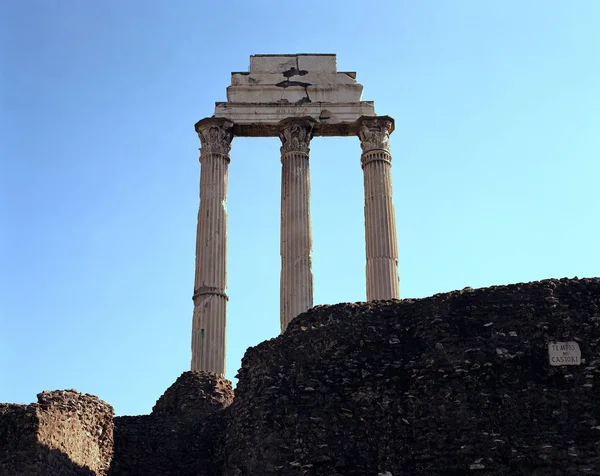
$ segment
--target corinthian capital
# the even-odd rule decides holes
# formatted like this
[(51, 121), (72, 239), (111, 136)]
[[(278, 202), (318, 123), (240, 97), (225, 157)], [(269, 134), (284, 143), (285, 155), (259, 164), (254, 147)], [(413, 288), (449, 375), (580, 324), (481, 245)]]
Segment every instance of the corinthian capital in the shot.
[(311, 118), (291, 118), (285, 120), (280, 123), (280, 128), (279, 135), (282, 142), (281, 153), (283, 155), (290, 152), (297, 152), (309, 155), (309, 151), (310, 141), (312, 137), (312, 132), (315, 120)]
[(384, 150), (389, 153), (390, 149), (389, 142), (389, 137), (394, 129), (394, 120), (388, 116), (377, 116), (373, 117), (367, 116), (363, 116), (358, 120), (359, 128), (357, 133), (360, 139), (363, 153), (365, 153), (371, 150)]
[(196, 123), (195, 127), (201, 142), (201, 156), (209, 154), (216, 154), (228, 156), (231, 148), (231, 144), (233, 136), (233, 130), (232, 132), (233, 123), (226, 119), (216, 118), (207, 118)]

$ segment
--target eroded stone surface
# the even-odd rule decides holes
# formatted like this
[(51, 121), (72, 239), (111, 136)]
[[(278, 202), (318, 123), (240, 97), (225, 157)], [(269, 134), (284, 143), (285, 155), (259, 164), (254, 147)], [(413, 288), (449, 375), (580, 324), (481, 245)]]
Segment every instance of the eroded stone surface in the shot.
[(356, 81), (356, 72), (338, 72), (336, 66), (336, 54), (295, 54), (291, 55), (251, 55), (249, 72), (233, 72), (231, 84), (227, 89), (227, 102), (216, 102), (215, 117), (226, 118), (234, 122), (236, 135), (249, 136), (256, 135), (277, 136), (277, 125), (280, 121), (293, 117), (311, 117), (318, 122), (315, 135), (351, 135), (343, 125), (353, 124), (362, 115), (375, 115), (373, 103), (361, 100), (363, 86)]
[(221, 410), (230, 405), (233, 399), (233, 392), (231, 382), (223, 377), (213, 373), (188, 371), (183, 373), (165, 392), (157, 401), (152, 411), (152, 415), (172, 416), (186, 414), (206, 414)]
[(158, 400), (150, 415), (116, 417), (115, 422), (115, 449), (110, 476), (218, 476), (222, 473), (225, 419), (224, 410), (231, 402), (233, 398), (231, 382), (213, 373), (188, 371), (183, 373), (165, 392)]
[[(358, 476), (384, 474), (420, 476), (478, 474), (511, 476), (597, 474), (600, 467), (600, 279), (553, 280), (440, 294), (425, 299), (318, 306), (295, 318), (283, 335), (248, 350), (243, 360), (234, 402), (230, 408), (226, 444), (227, 475)], [(548, 342), (577, 341), (581, 350), (582, 365), (553, 367), (548, 361)]]
[(107, 474), (112, 457), (113, 447), (113, 410), (111, 406), (94, 396), (80, 393), (73, 390), (44, 391), (38, 395), (38, 403), (27, 405), (14, 405), (0, 404), (0, 476), (19, 476), (42, 475), (46, 476), (71, 475), (103, 476)]

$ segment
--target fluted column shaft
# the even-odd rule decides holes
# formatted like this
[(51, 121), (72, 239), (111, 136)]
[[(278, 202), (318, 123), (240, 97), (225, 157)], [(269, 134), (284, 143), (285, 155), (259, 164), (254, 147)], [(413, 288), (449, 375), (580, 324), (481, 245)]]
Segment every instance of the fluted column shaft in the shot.
[(225, 370), (226, 317), (227, 297), (226, 293), (227, 279), (227, 224), (226, 201), (228, 176), (229, 153), (232, 139), (231, 122), (220, 119), (208, 118), (197, 123), (196, 127), (201, 143), (200, 205), (198, 214), (195, 279), (193, 300), (194, 304), (192, 335), (192, 349), (191, 370), (202, 370), (224, 375)]
[(361, 162), (364, 174), (366, 259), (367, 300), (400, 299), (398, 267), (398, 250), (394, 206), (392, 200), (391, 159), (389, 144), (389, 136), (394, 128), (394, 120), (387, 116), (381, 117), (364, 117), (360, 119), (360, 126), (358, 132), (362, 149)]
[(281, 150), (282, 172), (281, 233), (281, 246), (280, 318), (281, 332), (285, 331), (290, 321), (299, 314), (311, 308), (313, 304), (312, 242), (310, 213), (309, 145), (312, 134), (313, 121), (306, 119), (291, 119), (282, 122), (280, 133), (282, 144)]

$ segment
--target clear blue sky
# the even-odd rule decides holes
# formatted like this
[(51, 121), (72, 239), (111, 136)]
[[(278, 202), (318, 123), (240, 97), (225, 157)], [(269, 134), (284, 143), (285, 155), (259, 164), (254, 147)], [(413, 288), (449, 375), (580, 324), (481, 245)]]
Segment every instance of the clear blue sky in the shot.
[[(199, 181), (198, 140), (192, 125), (213, 113), (215, 101), (223, 101), (231, 72), (247, 70), (251, 54), (316, 52), (337, 54), (339, 71), (355, 71), (364, 88), (363, 100), (374, 100), (377, 113), (394, 116), (397, 128), (391, 139), (402, 297), (421, 297), (468, 286), (477, 287), (555, 277), (600, 276), (600, 38), (598, 1), (519, 0), (353, 1), (251, 1), (3, 1), (0, 10), (0, 401), (29, 402), (43, 389), (72, 388), (97, 395), (115, 406), (117, 414), (148, 413), (158, 396), (189, 366), (196, 221)], [(227, 377), (233, 378), (246, 348), (279, 334), (279, 226), (280, 180), (279, 139), (236, 138), (231, 153), (229, 193), (229, 301)], [(358, 138), (315, 138), (311, 155), (315, 303), (365, 300), (362, 170)]]

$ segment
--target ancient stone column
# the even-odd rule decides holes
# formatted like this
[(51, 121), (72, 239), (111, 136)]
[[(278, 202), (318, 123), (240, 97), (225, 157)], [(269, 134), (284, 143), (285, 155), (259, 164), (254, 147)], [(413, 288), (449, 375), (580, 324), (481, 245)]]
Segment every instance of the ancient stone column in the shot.
[(311, 308), (313, 304), (312, 245), (310, 210), (309, 147), (314, 121), (309, 118), (295, 118), (282, 121), (279, 134), (282, 142), (281, 150), (282, 172), (281, 235), (280, 249), (282, 262), (280, 288), (280, 318), (281, 332), (285, 331), (290, 321), (299, 314)]
[(192, 351), (191, 370), (202, 370), (224, 375), (225, 369), (226, 315), (227, 297), (226, 293), (227, 241), (227, 225), (226, 202), (229, 156), (232, 138), (232, 123), (224, 119), (208, 118), (197, 122), (196, 127), (201, 143), (200, 205), (198, 214), (195, 279), (193, 300), (194, 304), (192, 336)]
[(391, 162), (389, 142), (389, 136), (394, 129), (394, 122), (392, 118), (387, 116), (373, 117), (362, 116), (358, 122), (359, 126), (358, 133), (361, 143), (362, 152), (361, 161), (364, 175), (366, 256), (366, 273), (367, 301), (377, 300), (399, 299), (398, 250), (394, 208), (392, 199)]

